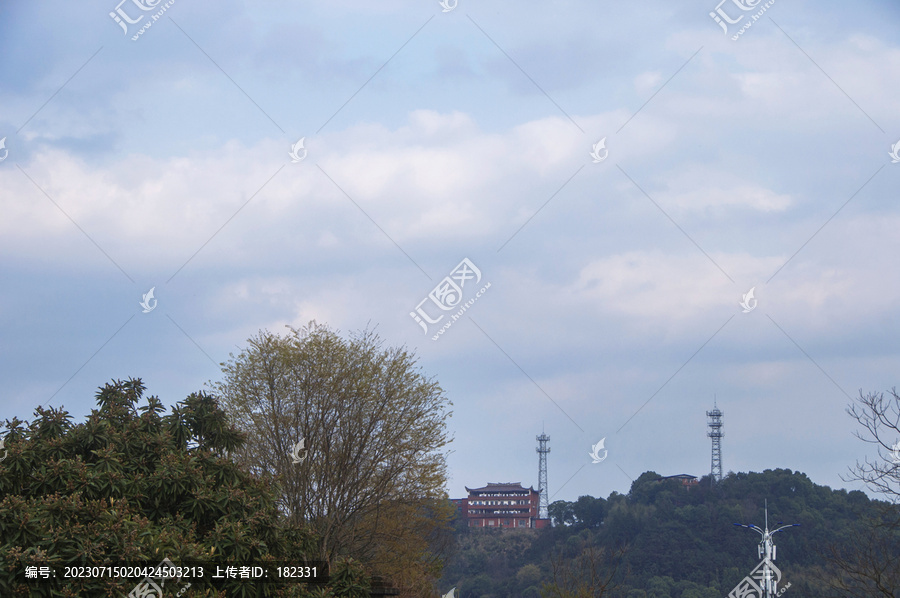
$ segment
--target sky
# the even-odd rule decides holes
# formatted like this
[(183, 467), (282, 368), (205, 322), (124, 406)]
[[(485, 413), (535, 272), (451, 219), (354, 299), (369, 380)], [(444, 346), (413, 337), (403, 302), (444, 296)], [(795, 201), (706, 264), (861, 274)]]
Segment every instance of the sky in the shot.
[(724, 413), (722, 455), (724, 472), (789, 468), (833, 488), (864, 489), (847, 478), (848, 466), (878, 453), (853, 435), (859, 428), (845, 410), (860, 393), (885, 392), (898, 384), (900, 176), (900, 5), (883, 1), (690, 0), (683, 2), (420, 0), (191, 3), (184, 0), (11, 1), (0, 4), (0, 375), (0, 419), (32, 419), (36, 407), (64, 407), (80, 422), (95, 406), (96, 389), (111, 380), (138, 377), (168, 406), (222, 378), (221, 365), (262, 328), (281, 334), (314, 320), (344, 333), (374, 327), (388, 346), (407, 346), (452, 401), (449, 496), (494, 481), (538, 487), (537, 434), (549, 435), (548, 492), (551, 500), (625, 493), (641, 473), (706, 475), (711, 469), (706, 411), (717, 405)]

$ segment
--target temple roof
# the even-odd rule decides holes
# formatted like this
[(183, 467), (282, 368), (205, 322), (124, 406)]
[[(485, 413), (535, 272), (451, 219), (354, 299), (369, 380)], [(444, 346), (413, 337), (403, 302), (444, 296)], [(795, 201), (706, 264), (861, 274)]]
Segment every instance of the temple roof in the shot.
[(525, 488), (521, 485), (521, 482), (515, 482), (493, 483), (489, 482), (487, 485), (481, 488), (470, 488), (466, 487), (466, 490), (471, 493), (474, 492), (509, 492), (513, 491), (528, 492), (534, 492), (533, 487)]

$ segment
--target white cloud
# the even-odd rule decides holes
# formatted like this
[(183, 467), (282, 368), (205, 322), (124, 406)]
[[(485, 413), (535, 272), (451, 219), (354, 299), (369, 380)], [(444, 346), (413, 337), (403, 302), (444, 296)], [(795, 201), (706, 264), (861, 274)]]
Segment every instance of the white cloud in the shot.
[(720, 171), (700, 164), (680, 168), (664, 177), (666, 188), (651, 194), (664, 208), (674, 207), (679, 214), (691, 211), (700, 211), (709, 212), (720, 216), (732, 213), (731, 208), (742, 207), (761, 212), (783, 212), (795, 203), (789, 194), (776, 192), (748, 179), (750, 172), (739, 175)]

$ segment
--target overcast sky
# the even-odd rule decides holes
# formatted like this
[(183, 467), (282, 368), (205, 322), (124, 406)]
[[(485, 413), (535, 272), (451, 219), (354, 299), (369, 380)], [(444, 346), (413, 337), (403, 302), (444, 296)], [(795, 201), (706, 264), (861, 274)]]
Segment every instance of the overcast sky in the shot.
[[(168, 406), (221, 377), (219, 365), (263, 327), (279, 333), (314, 319), (344, 332), (375, 326), (388, 345), (408, 345), (453, 401), (449, 495), (499, 480), (538, 486), (535, 434), (548, 433), (550, 501), (624, 492), (641, 472), (707, 474), (711, 468), (705, 413), (716, 401), (724, 413), (724, 470), (796, 469), (831, 487), (859, 488), (840, 479), (854, 462), (876, 453), (857, 438), (845, 407), (861, 392), (885, 391), (898, 384), (900, 167), (889, 154), (900, 138), (900, 6), (895, 2), (708, 0), (645, 2), (457, 0), (284, 2), (115, 0), (11, 2), (0, 4), (0, 191), (0, 419), (31, 418), (36, 406), (65, 406), (79, 422), (95, 407), (94, 392), (108, 380), (138, 377)], [(606, 459), (592, 464), (591, 447), (605, 437)], [(463, 315), (433, 337), (466, 304)]]

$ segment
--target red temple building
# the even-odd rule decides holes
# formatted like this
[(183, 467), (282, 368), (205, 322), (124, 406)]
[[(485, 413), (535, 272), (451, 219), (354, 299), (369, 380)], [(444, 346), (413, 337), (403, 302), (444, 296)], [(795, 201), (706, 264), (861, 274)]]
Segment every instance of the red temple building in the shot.
[(549, 520), (538, 518), (540, 495), (533, 487), (525, 488), (517, 481), (507, 483), (489, 483), (481, 488), (466, 488), (469, 497), (462, 499), (453, 499), (468, 527), (507, 528), (538, 528), (549, 527)]

